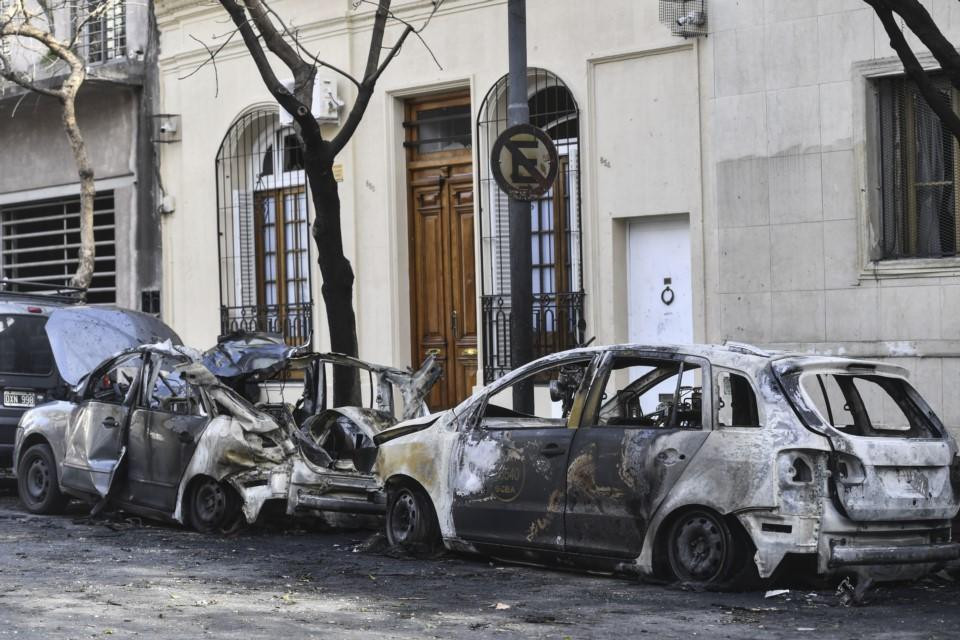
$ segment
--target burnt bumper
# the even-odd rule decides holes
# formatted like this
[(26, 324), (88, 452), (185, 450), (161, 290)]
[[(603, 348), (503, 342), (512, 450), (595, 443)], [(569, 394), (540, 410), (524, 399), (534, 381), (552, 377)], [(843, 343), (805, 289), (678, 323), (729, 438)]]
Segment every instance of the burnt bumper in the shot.
[(942, 543), (936, 544), (894, 546), (890, 545), (862, 546), (835, 546), (831, 549), (829, 564), (831, 568), (850, 566), (883, 565), (927, 564), (947, 562), (960, 559), (960, 543)]

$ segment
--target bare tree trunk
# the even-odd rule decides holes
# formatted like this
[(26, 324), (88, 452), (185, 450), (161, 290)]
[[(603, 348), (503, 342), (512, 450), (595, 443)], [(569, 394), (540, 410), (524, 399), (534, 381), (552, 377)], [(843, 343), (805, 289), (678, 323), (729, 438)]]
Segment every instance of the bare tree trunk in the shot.
[(78, 124), (76, 112), (76, 97), (85, 77), (85, 71), (82, 65), (74, 68), (70, 76), (64, 84), (61, 100), (62, 121), (68, 137), (80, 180), (81, 194), (80, 227), (80, 245), (78, 253), (78, 266), (70, 285), (87, 290), (91, 285), (95, 267), (94, 205), (96, 192), (94, 170), (88, 154), (86, 145)]
[[(318, 249), (318, 261), (323, 282), (321, 289), (325, 306), (332, 351), (356, 357), (358, 353), (358, 343), (355, 312), (353, 306), (353, 288), (355, 277), (350, 261), (345, 256), (342, 243), (341, 208), (337, 182), (333, 173), (333, 157), (329, 152), (330, 143), (323, 141), (306, 142), (305, 167), (316, 213), (312, 230), (313, 237)], [(334, 406), (360, 406), (362, 402), (358, 369), (346, 367), (336, 367), (333, 382)]]

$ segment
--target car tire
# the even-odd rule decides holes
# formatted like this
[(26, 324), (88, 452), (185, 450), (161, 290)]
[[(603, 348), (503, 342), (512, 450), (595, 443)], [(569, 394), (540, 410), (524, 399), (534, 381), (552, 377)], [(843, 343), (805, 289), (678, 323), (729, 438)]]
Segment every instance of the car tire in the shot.
[(210, 533), (230, 531), (235, 529), (241, 516), (241, 507), (239, 498), (231, 487), (208, 477), (202, 477), (193, 483), (187, 497), (187, 504), (188, 524), (195, 530), (201, 533)]
[(667, 534), (666, 547), (668, 566), (675, 579), (682, 583), (706, 587), (721, 587), (726, 585), (732, 577), (742, 556), (737, 539), (728, 523), (719, 515), (707, 509), (693, 509), (682, 513), (672, 521)]
[(421, 489), (403, 485), (389, 491), (386, 518), (386, 531), (387, 539), (391, 547), (419, 556), (433, 556), (442, 550), (440, 530), (436, 514), (432, 502), (427, 494)]
[(31, 514), (58, 514), (64, 511), (69, 501), (68, 497), (61, 492), (59, 484), (56, 462), (52, 450), (48, 444), (43, 443), (33, 445), (21, 456), (17, 470), (18, 495), (22, 504)]

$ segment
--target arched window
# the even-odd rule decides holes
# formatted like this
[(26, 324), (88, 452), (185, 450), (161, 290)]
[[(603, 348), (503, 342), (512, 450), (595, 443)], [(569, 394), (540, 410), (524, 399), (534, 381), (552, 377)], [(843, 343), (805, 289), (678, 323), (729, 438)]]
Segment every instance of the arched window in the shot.
[(308, 219), (308, 192), (306, 188), (301, 144), (293, 128), (281, 126), (277, 107), (250, 111), (236, 121), (224, 139), (216, 159), (221, 307), (221, 333), (226, 334), (237, 330), (261, 331), (283, 335), (290, 344), (304, 344), (310, 341), (312, 325), (312, 304), (310, 274), (310, 239)]
[[(560, 159), (560, 170), (553, 188), (544, 196), (531, 204), (532, 264), (532, 287), (534, 299), (533, 346), (536, 357), (574, 347), (582, 343), (586, 329), (583, 310), (582, 254), (580, 220), (579, 110), (571, 92), (557, 76), (543, 69), (531, 68), (528, 72), (528, 99), (531, 123), (546, 131), (556, 145)], [(490, 150), (498, 135), (507, 128), (507, 95), (508, 77), (504, 76), (490, 89), (481, 105), (478, 117), (478, 158), (482, 244), (481, 294), (484, 380), (489, 382), (510, 370), (510, 282), (509, 200), (497, 185), (490, 172)]]

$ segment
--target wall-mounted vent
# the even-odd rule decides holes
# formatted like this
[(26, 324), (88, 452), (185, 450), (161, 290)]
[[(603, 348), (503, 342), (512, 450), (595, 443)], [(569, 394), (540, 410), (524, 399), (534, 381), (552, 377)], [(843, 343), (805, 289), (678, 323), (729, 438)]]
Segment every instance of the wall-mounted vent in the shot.
[(707, 0), (660, 0), (659, 7), (659, 16), (660, 22), (671, 29), (671, 33), (676, 36), (689, 37), (705, 36), (708, 32), (708, 23)]

